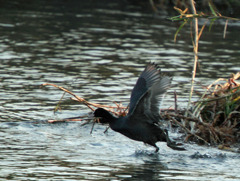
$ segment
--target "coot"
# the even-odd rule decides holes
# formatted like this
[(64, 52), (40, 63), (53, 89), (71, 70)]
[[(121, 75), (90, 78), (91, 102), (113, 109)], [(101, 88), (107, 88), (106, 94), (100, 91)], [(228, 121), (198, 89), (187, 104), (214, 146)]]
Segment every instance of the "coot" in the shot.
[(160, 104), (165, 92), (170, 87), (171, 81), (171, 77), (162, 75), (160, 70), (156, 64), (150, 63), (144, 70), (141, 74), (136, 83), (132, 91), (130, 101), (128, 115), (120, 117), (116, 117), (103, 108), (99, 108), (94, 111), (94, 117), (103, 118), (104, 122), (108, 122), (112, 130), (120, 133), (132, 139), (137, 141), (141, 141), (145, 143), (155, 147), (157, 153), (159, 149), (156, 145), (156, 142), (160, 141), (167, 142), (167, 145), (173, 149), (180, 150), (184, 150), (184, 148), (178, 146), (173, 142), (169, 139), (167, 131), (160, 128), (158, 124), (160, 121)]

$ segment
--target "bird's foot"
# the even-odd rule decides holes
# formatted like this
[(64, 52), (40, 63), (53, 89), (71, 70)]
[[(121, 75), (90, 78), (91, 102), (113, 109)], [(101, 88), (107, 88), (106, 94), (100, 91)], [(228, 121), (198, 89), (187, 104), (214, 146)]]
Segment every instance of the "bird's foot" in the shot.
[(183, 151), (186, 150), (185, 148), (181, 147), (178, 146), (182, 144), (180, 144), (175, 142), (170, 139), (168, 135), (168, 131), (166, 129), (164, 130), (166, 134), (167, 146), (175, 150)]

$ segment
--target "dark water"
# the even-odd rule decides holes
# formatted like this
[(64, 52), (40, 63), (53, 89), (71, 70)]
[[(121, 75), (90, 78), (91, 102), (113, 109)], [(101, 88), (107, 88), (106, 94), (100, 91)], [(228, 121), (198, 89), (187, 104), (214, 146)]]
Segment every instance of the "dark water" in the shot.
[[(179, 95), (179, 106), (184, 107), (187, 99), (193, 62), (193, 56), (189, 28), (182, 30), (176, 44), (173, 39), (177, 24), (165, 20), (166, 16), (155, 16), (152, 12), (134, 5), (129, 4), (124, 1), (76, 1), (29, 1), (25, 4), (13, 1), (0, 4), (0, 60), (1, 64), (0, 77), (0, 180), (7, 180), (175, 180), (240, 180), (239, 154), (220, 151), (213, 148), (201, 147), (193, 144), (185, 144), (188, 151), (182, 152), (174, 151), (167, 147), (165, 143), (158, 143), (160, 150), (159, 154), (154, 154), (154, 149), (137, 142), (132, 141), (110, 130), (104, 135), (105, 126), (97, 125), (90, 136), (91, 125), (81, 126), (80, 122), (70, 123), (48, 124), (45, 120), (83, 115), (90, 111), (85, 107), (69, 100), (70, 96), (66, 95), (62, 104), (62, 110), (55, 115), (53, 111), (63, 92), (51, 87), (39, 87), (43, 83), (53, 83), (66, 88), (91, 102), (113, 105), (113, 101), (121, 102), (127, 106), (131, 90), (139, 74), (143, 69), (147, 62), (153, 61), (159, 64), (163, 71), (173, 75), (173, 86), (166, 97), (163, 107), (169, 107), (173, 105), (173, 93), (175, 89)], [(212, 83), (217, 78), (222, 77), (226, 78), (232, 73), (240, 72), (240, 39), (239, 32), (240, 24), (230, 22), (226, 39), (222, 38), (224, 22), (218, 22), (213, 27), (211, 32), (205, 31), (200, 42), (199, 55), (202, 70), (197, 73), (197, 81), (205, 85)], [(172, 132), (170, 136), (175, 138), (180, 135)]]

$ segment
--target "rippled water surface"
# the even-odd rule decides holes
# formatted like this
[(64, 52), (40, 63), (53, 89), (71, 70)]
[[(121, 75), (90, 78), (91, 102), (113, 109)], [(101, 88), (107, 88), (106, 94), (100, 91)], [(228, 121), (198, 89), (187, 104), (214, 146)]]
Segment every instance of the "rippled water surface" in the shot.
[[(240, 156), (236, 153), (224, 152), (213, 148), (203, 147), (192, 144), (185, 144), (187, 151), (182, 152), (174, 151), (167, 147), (165, 143), (158, 143), (160, 150), (159, 154), (154, 154), (154, 149), (129, 139), (110, 130), (104, 135), (105, 125), (96, 125), (92, 134), (90, 132), (92, 125), (81, 126), (81, 122), (76, 122), (49, 124), (47, 120), (78, 116), (90, 112), (86, 107), (69, 100), (70, 96), (66, 94), (61, 105), (62, 110), (54, 114), (53, 111), (63, 93), (52, 86), (40, 87), (44, 83), (53, 83), (66, 88), (91, 102), (113, 105), (115, 101), (127, 105), (129, 100), (131, 90), (135, 83), (138, 75), (149, 61), (155, 61), (164, 71), (173, 76), (173, 86), (166, 97), (163, 107), (170, 107), (174, 104), (173, 97), (174, 90), (178, 93), (179, 106), (184, 107), (187, 99), (193, 62), (193, 56), (189, 29), (182, 30), (175, 44), (173, 38), (179, 24), (166, 21), (166, 15), (155, 15), (150, 11), (123, 1), (98, 0), (89, 1), (85, 0), (77, 1), (43, 1), (38, 2), (30, 1), (26, 4), (18, 3), (14, 1), (5, 1), (0, 10), (0, 82), (0, 180), (7, 180), (240, 180), (239, 167)], [(197, 81), (205, 85), (212, 83), (217, 78), (222, 77), (227, 78), (231, 73), (235, 73), (240, 70), (240, 47), (239, 24), (229, 22), (226, 39), (222, 38), (224, 23), (219, 22), (214, 25), (211, 32), (205, 31), (200, 42), (199, 54), (201, 69), (197, 74)], [(174, 139), (181, 135), (177, 133), (169, 132)]]

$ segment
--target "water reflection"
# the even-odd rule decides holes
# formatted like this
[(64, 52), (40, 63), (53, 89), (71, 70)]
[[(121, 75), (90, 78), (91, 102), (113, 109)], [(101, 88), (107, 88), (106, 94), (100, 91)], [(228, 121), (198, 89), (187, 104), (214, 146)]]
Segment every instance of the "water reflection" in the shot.
[[(181, 179), (189, 180), (226, 179), (239, 180), (238, 167), (239, 157), (230, 153), (226, 153), (226, 158), (220, 159), (220, 151), (195, 146), (189, 147), (187, 152), (181, 153), (168, 149), (164, 143), (158, 143), (161, 147), (160, 154), (154, 154), (150, 148), (110, 131), (104, 135), (105, 126), (99, 125), (95, 128), (93, 134), (89, 134), (92, 125), (82, 127), (80, 123), (47, 124), (46, 120), (54, 118), (61, 118), (77, 116), (87, 113), (88, 109), (82, 105), (69, 101), (70, 96), (66, 94), (62, 106), (62, 111), (54, 115), (53, 110), (63, 93), (52, 87), (39, 87), (43, 83), (49, 82), (65, 87), (90, 101), (111, 104), (113, 100), (128, 105), (130, 93), (140, 73), (148, 61), (156, 61), (164, 71), (173, 75), (173, 86), (166, 97), (163, 107), (168, 108), (174, 104), (172, 96), (175, 90), (179, 95), (179, 105), (184, 106), (188, 95), (192, 66), (192, 47), (188, 32), (181, 31), (177, 44), (172, 40), (176, 29), (175, 25), (165, 21), (165, 17), (154, 18), (151, 12), (141, 12), (138, 7), (130, 6), (121, 1), (96, 1), (92, 4), (87, 1), (57, 1), (22, 4), (0, 11), (0, 60), (1, 64), (0, 75), (0, 109), (0, 161), (1, 179), (20, 180), (52, 179), (93, 180), (109, 179), (116, 180), (135, 180), (146, 179), (156, 180), (160, 179), (171, 180)], [(215, 78), (222, 77), (239, 70), (239, 53), (238, 26), (228, 29), (227, 40), (222, 40), (222, 35), (217, 32), (222, 31), (223, 26), (216, 26), (216, 31), (210, 33), (206, 31), (200, 43), (200, 59), (202, 67), (202, 72), (197, 74), (197, 80), (206, 83), (211, 83)], [(208, 151), (211, 158), (192, 158), (199, 151), (200, 157)]]

